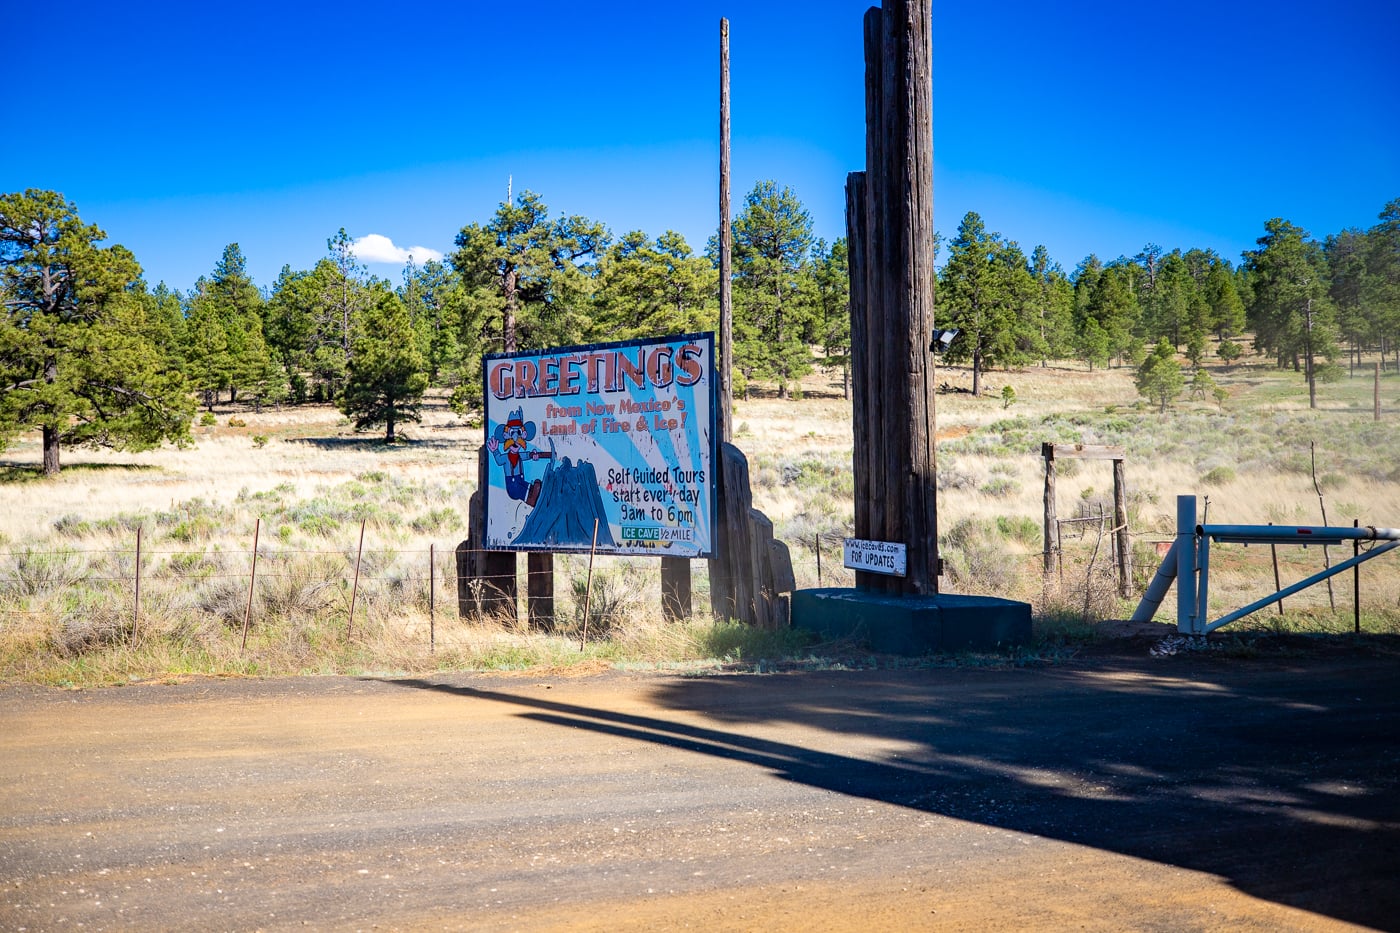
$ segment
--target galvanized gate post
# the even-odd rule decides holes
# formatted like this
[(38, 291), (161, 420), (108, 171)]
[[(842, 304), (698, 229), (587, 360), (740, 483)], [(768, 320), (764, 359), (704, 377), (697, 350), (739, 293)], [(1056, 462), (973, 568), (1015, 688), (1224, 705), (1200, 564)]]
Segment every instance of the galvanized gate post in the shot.
[(1177, 497), (1177, 531), (1176, 546), (1177, 568), (1177, 619), (1179, 633), (1192, 635), (1203, 634), (1197, 599), (1196, 495), (1183, 495)]

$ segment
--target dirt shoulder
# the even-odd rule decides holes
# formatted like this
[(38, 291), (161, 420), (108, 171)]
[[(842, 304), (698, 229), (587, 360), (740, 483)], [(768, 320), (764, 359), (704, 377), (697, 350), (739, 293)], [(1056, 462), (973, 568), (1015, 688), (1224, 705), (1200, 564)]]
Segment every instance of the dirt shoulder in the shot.
[(112, 929), (598, 929), (806, 927), (821, 930), (920, 928), (1400, 929), (1400, 662), (1384, 652), (1240, 657), (1200, 651), (1156, 658), (1130, 646), (1039, 669), (940, 668), (683, 677), (613, 673), (583, 678), (469, 675), (408, 679), (205, 680), (94, 691), (0, 690), (0, 927)]

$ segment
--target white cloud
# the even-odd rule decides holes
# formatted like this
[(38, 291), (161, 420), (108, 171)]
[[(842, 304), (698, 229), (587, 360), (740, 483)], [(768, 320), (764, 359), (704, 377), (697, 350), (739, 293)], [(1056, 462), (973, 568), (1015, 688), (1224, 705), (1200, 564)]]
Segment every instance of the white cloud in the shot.
[(441, 252), (423, 246), (397, 247), (389, 237), (378, 234), (370, 234), (353, 240), (351, 247), (353, 254), (363, 262), (403, 265), (411, 259), (415, 264), (422, 265), (429, 261), (440, 261), (444, 258)]

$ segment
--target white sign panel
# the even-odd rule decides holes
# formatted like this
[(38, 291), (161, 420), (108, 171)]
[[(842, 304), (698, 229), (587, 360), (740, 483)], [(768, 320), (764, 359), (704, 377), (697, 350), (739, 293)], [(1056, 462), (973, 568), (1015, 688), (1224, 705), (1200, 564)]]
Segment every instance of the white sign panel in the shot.
[(846, 538), (844, 542), (844, 566), (850, 569), (903, 577), (906, 573), (906, 546), (901, 543), (895, 543)]

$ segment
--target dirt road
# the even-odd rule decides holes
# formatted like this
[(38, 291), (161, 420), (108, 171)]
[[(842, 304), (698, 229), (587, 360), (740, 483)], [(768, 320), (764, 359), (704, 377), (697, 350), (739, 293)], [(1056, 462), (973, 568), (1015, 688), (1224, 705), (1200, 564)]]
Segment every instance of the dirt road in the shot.
[(91, 691), (0, 690), (0, 930), (355, 929), (1023, 929), (1302, 930), (1400, 926), (1400, 662), (1395, 656), (1246, 660), (1195, 655), (1156, 659), (1140, 651), (1041, 669), (790, 673), (689, 678), (619, 674), (585, 678), (461, 676), (428, 680), (322, 679), (209, 681)]

